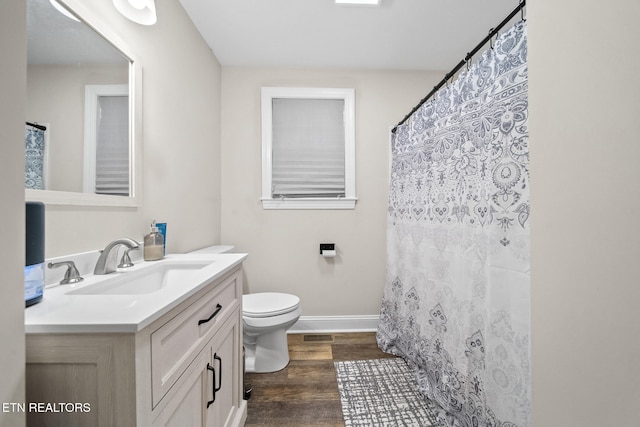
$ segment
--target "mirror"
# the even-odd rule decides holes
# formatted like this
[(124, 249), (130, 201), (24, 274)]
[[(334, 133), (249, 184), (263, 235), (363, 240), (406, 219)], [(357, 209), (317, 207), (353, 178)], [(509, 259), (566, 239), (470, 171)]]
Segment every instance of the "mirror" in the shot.
[(120, 43), (110, 40), (54, 0), (27, 0), (27, 19), (28, 42), (27, 53), (27, 105), (25, 129), (25, 184), (27, 200), (38, 200), (53, 204), (134, 205), (134, 167), (136, 135), (133, 131), (137, 106), (140, 100), (136, 99), (135, 64)]

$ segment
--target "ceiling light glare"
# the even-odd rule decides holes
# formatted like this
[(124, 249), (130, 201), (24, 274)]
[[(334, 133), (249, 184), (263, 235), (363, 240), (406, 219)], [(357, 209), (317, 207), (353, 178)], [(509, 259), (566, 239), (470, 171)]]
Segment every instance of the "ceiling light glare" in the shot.
[(80, 22), (80, 20), (55, 0), (50, 0), (51, 5), (59, 12), (61, 13), (68, 18), (69, 18), (77, 22)]
[(157, 21), (156, 9), (155, 4), (155, 0), (112, 0), (117, 10), (125, 17), (132, 21), (142, 25), (154, 25)]

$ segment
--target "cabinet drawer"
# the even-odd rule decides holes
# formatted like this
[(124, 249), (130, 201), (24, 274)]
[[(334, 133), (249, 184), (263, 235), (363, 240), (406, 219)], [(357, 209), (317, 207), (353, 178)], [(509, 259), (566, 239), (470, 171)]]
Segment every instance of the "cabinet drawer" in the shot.
[(216, 427), (245, 425), (237, 422), (242, 416), (240, 385), (240, 338), (239, 308), (219, 328), (163, 399), (154, 409), (152, 427), (186, 426), (191, 427)]
[(231, 314), (239, 305), (239, 299), (241, 295), (241, 271), (237, 271), (151, 334), (151, 365), (152, 403), (154, 408), (170, 388), (182, 374), (203, 345), (207, 342), (216, 330)]

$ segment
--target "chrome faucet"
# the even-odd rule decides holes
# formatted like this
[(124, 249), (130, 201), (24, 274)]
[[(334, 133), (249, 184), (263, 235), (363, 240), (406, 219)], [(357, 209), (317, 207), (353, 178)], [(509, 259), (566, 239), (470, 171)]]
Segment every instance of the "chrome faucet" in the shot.
[(134, 240), (127, 238), (123, 238), (111, 242), (106, 246), (104, 250), (100, 251), (101, 253), (97, 261), (94, 271), (94, 275), (105, 275), (116, 271), (117, 258), (118, 248), (123, 245), (129, 249), (135, 249), (139, 248), (139, 244)]

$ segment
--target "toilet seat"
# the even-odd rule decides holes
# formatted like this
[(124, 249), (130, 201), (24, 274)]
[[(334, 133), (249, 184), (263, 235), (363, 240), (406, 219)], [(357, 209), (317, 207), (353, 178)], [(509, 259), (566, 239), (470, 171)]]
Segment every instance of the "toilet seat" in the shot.
[(298, 309), (300, 301), (299, 297), (291, 294), (268, 292), (263, 293), (247, 294), (243, 296), (243, 316), (254, 318), (261, 318), (277, 316), (292, 312)]

